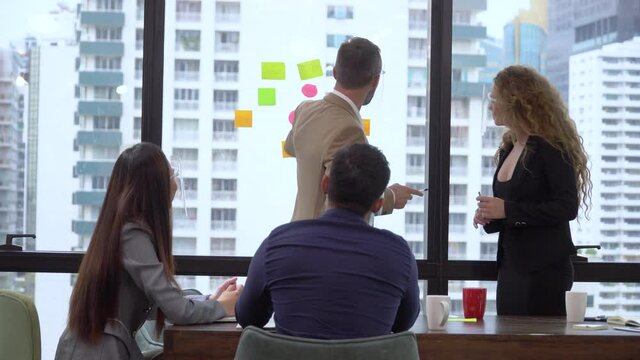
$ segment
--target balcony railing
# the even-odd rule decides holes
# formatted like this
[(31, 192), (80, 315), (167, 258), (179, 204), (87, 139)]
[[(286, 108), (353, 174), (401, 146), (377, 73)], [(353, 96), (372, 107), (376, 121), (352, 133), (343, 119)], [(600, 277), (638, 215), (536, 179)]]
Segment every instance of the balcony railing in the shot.
[(213, 134), (213, 140), (216, 141), (228, 141), (233, 142), (237, 141), (237, 132), (227, 131), (229, 132), (218, 132), (214, 131)]
[(234, 220), (212, 220), (211, 223), (211, 230), (219, 230), (232, 231), (236, 229), (236, 221)]
[(218, 201), (235, 201), (237, 197), (237, 191), (212, 191), (212, 193), (211, 200)]
[(175, 74), (175, 80), (178, 81), (195, 81), (199, 80), (199, 72), (193, 71), (176, 71)]
[(199, 101), (197, 100), (175, 100), (174, 103), (174, 109), (177, 110), (198, 110), (199, 106)]
[(237, 102), (225, 101), (214, 101), (214, 110), (217, 111), (232, 111), (236, 109), (237, 109)]
[(197, 12), (176, 12), (176, 20), (182, 22), (200, 22), (201, 18), (201, 13)]
[(221, 43), (217, 42), (215, 45), (215, 51), (218, 52), (229, 52), (233, 53), (238, 52), (239, 48), (239, 44), (235, 43)]
[(236, 72), (215, 72), (215, 81), (224, 82), (237, 82), (238, 80), (238, 73)]

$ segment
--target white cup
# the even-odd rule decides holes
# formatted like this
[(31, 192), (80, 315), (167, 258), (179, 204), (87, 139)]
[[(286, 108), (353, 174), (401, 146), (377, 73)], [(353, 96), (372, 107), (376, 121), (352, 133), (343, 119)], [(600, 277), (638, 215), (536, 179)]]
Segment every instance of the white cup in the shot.
[(566, 307), (567, 318), (567, 322), (583, 322), (585, 316), (587, 301), (587, 292), (582, 292), (566, 291), (565, 295)]
[(431, 330), (444, 330), (449, 317), (450, 301), (450, 297), (443, 295), (428, 295), (426, 301), (426, 305), (428, 328)]

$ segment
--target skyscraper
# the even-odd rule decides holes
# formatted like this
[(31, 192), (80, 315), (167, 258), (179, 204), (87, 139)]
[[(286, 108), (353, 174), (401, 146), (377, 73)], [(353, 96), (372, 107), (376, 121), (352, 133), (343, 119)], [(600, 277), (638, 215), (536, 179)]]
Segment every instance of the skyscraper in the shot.
[(530, 66), (544, 75), (546, 68), (546, 58), (547, 20), (548, 14), (547, 5), (547, 0), (531, 0), (529, 10), (521, 10), (518, 16), (504, 26), (504, 64), (518, 64)]

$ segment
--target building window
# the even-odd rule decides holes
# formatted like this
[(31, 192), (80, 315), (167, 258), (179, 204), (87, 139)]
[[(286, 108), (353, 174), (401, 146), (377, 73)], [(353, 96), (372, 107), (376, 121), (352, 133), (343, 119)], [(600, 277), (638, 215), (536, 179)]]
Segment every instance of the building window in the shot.
[(200, 60), (193, 60), (175, 59), (175, 81), (197, 81), (199, 78), (199, 70)]
[(134, 108), (137, 109), (141, 109), (142, 97), (142, 89), (140, 88), (135, 88), (134, 91)]
[(454, 155), (450, 157), (450, 172), (451, 176), (467, 176), (467, 163), (468, 161), (467, 156), (461, 155)]
[(448, 255), (450, 260), (465, 260), (466, 258), (466, 252), (467, 246), (466, 242), (449, 241), (448, 246)]
[(407, 154), (407, 175), (424, 175), (425, 171), (425, 156), (422, 154)]
[(218, 1), (216, 4), (216, 14), (215, 12), (217, 22), (230, 22), (235, 23), (240, 21), (240, 3), (236, 2)]
[(425, 146), (426, 136), (426, 125), (407, 125), (407, 146)]
[(426, 116), (426, 96), (407, 96), (407, 117), (419, 117), (421, 118)]
[(464, 233), (466, 228), (470, 225), (466, 221), (466, 213), (449, 213), (449, 233)]
[(93, 116), (93, 130), (120, 130), (120, 117), (104, 116)]
[(408, 72), (408, 88), (426, 88), (427, 84), (427, 69), (424, 67), (409, 67)]
[(454, 118), (459, 119), (469, 119), (469, 113), (470, 107), (468, 98), (453, 98), (452, 101), (452, 113)]
[(458, 147), (467, 148), (469, 140), (468, 131), (468, 127), (464, 126), (452, 126), (451, 129), (451, 143), (450, 143), (452, 147)]
[(409, 9), (409, 30), (415, 30), (424, 31), (428, 30), (428, 11), (425, 9)]
[(197, 198), (198, 186), (198, 182), (196, 178), (183, 178), (183, 183), (185, 199), (192, 200), (198, 199)]
[(233, 149), (213, 149), (212, 152), (212, 167), (213, 171), (235, 171), (237, 168), (237, 150)]
[(215, 31), (215, 51), (220, 52), (229, 52), (233, 53), (238, 52), (239, 48), (239, 41), (240, 33), (235, 31)]
[(119, 155), (121, 149), (117, 146), (103, 146), (96, 145), (89, 147), (91, 148), (85, 151), (92, 153), (90, 159), (97, 160), (115, 160)]
[(493, 177), (496, 168), (495, 161), (493, 156), (482, 156), (481, 172), (483, 177)]
[(212, 208), (211, 211), (211, 229), (214, 230), (227, 230), (227, 231), (236, 229), (236, 209), (226, 208)]
[(185, 89), (176, 88), (174, 91), (174, 110), (198, 110), (199, 106), (199, 89)]
[(213, 256), (231, 256), (235, 255), (236, 243), (236, 238), (223, 238), (215, 237), (210, 239), (210, 254)]
[(137, 29), (136, 30), (136, 50), (142, 50), (143, 48), (144, 34), (144, 30), (139, 28)]
[(136, 58), (135, 61), (135, 71), (134, 75), (136, 80), (142, 79), (143, 65), (143, 59), (139, 58)]
[(200, 0), (195, 1), (183, 0), (176, 0), (176, 21), (195, 22), (199, 22), (201, 15), (201, 4)]
[(91, 177), (92, 185), (92, 190), (105, 190), (107, 189), (110, 178), (110, 176), (97, 176), (97, 175)]
[(459, 10), (454, 10), (453, 15), (453, 24), (458, 25), (467, 25), (471, 24), (471, 12), (468, 10), (461, 11)]
[(141, 139), (141, 117), (134, 117), (133, 128), (133, 135), (134, 139), (139, 140)]
[(214, 90), (214, 111), (232, 111), (237, 109), (238, 97), (238, 90)]
[(239, 61), (230, 61), (214, 60), (214, 71), (215, 81), (226, 82), (233, 82), (238, 81), (239, 65)]
[(184, 148), (173, 148), (173, 156), (179, 158), (181, 162), (181, 166), (183, 170), (197, 170), (198, 166), (198, 149)]
[(502, 140), (503, 129), (498, 127), (488, 126), (485, 131), (482, 137), (482, 144), (483, 148), (494, 149), (498, 148)]
[(339, 48), (342, 43), (351, 38), (352, 38), (352, 35), (336, 34), (327, 34), (326, 38), (327, 40), (327, 47), (332, 48)]
[(450, 184), (449, 188), (450, 190), (450, 194), (449, 201), (451, 205), (466, 205), (467, 193), (467, 184)]
[(99, 10), (112, 10), (121, 11), (122, 9), (122, 0), (97, 0), (96, 5), (96, 9)]
[(196, 253), (196, 237), (173, 237), (173, 241), (172, 247), (173, 251), (173, 255), (192, 255)]
[(212, 200), (225, 201), (236, 201), (237, 191), (237, 179), (212, 179)]
[(200, 30), (176, 30), (176, 36), (175, 51), (200, 51)]
[(94, 38), (98, 41), (122, 41), (122, 28), (118, 27), (119, 28), (101, 27), (96, 27), (95, 30), (96, 37)]
[(174, 132), (173, 136), (174, 140), (179, 141), (189, 141), (193, 142), (198, 140), (198, 119), (191, 119), (176, 118), (174, 121)]
[(353, 6), (340, 6), (328, 5), (327, 8), (327, 18), (332, 19), (342, 20), (347, 19), (353, 19)]
[(422, 234), (424, 230), (424, 213), (420, 212), (411, 212), (407, 211), (405, 214), (405, 232), (408, 234)]
[(481, 251), (480, 258), (482, 260), (494, 260), (496, 259), (498, 246), (497, 242), (481, 242), (480, 245), (480, 253)]
[(95, 56), (95, 70), (121, 70), (121, 57), (111, 57)]
[(96, 86), (92, 87), (85, 87), (85, 99), (91, 99), (89, 95), (92, 89), (93, 93), (93, 99), (98, 100), (113, 100), (118, 101), (120, 98), (119, 94), (117, 94), (114, 87), (100, 86)]
[(197, 222), (197, 208), (187, 208), (187, 213), (185, 214), (184, 208), (180, 207), (174, 207), (172, 210), (173, 224), (173, 228), (176, 229), (195, 230)]
[(427, 40), (422, 38), (409, 38), (408, 46), (409, 48), (409, 59), (414, 59), (427, 60)]
[(237, 141), (237, 131), (235, 127), (234, 120), (230, 120), (214, 119), (213, 122), (213, 141)]

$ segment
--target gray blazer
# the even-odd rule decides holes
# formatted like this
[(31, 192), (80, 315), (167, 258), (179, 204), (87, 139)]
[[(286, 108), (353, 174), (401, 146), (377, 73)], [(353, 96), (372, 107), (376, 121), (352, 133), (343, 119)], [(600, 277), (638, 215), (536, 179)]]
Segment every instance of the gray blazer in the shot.
[(157, 306), (163, 311), (168, 321), (177, 324), (188, 324), (212, 322), (225, 316), (223, 306), (216, 301), (198, 301), (181, 295), (181, 291), (170, 283), (165, 277), (163, 264), (159, 262), (151, 240), (150, 234), (139, 225), (128, 223), (123, 228), (121, 235), (122, 264), (125, 270), (121, 275), (119, 291), (117, 318), (109, 320), (104, 330), (104, 336), (95, 344), (89, 344), (77, 338), (69, 329), (65, 329), (59, 341), (55, 357), (56, 360), (87, 359), (97, 360), (104, 359), (142, 359), (142, 355), (134, 340), (136, 332)]

